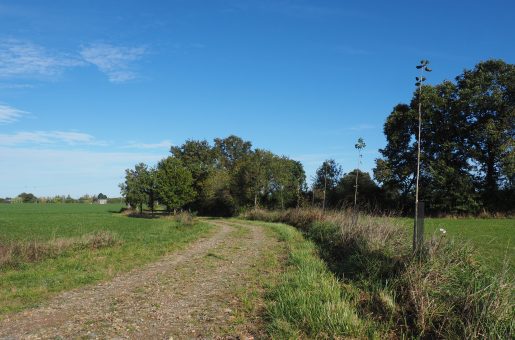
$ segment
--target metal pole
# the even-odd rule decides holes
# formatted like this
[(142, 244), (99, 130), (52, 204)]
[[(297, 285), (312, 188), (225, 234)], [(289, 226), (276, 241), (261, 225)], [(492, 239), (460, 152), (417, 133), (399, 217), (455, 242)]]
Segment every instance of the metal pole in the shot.
[(421, 100), (423, 77), (423, 68), (421, 68), (421, 74), (419, 87), (418, 120), (418, 130), (417, 149), (418, 147), (417, 154), (417, 163), (416, 184), (416, 188), (415, 211), (415, 217), (413, 235), (413, 250), (416, 251), (418, 247), (417, 244), (419, 237), (417, 233), (418, 216), (419, 196), (419, 182), (420, 166), (421, 144)]
[(422, 249), (424, 230), (424, 221), (425, 209), (425, 205), (423, 201), (420, 201), (418, 204), (417, 213), (417, 217), (414, 225), (414, 229), (413, 248), (416, 253)]
[(327, 182), (327, 164), (325, 164), (324, 186), (323, 199), (323, 211), (325, 211), (326, 196)]
[(361, 151), (359, 151), (358, 164), (358, 166), (356, 170), (356, 174), (355, 189), (354, 206), (354, 208), (356, 208), (357, 202), (358, 187), (358, 183), (359, 169), (360, 165)]

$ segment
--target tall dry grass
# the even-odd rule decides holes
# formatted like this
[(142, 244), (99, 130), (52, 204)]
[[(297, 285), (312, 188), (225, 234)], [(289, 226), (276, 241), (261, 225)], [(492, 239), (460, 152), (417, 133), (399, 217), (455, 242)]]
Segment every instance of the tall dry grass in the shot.
[(396, 224), (394, 219), (354, 214), (350, 211), (324, 211), (310, 208), (279, 211), (251, 210), (245, 213), (243, 218), (290, 224), (302, 230), (304, 234), (318, 245), (319, 253), (334, 273), (345, 283), (360, 291), (358, 306), (359, 314), (364, 318), (372, 320), (385, 335), (397, 337), (442, 338), (511, 338), (515, 333), (514, 282), (507, 269), (494, 276), (483, 268), (469, 245), (456, 243), (437, 233), (425, 242), (423, 249), (424, 256), (414, 256), (411, 250), (411, 239), (405, 227)]
[(64, 238), (55, 238), (48, 241), (40, 241), (36, 240), (26, 241), (8, 241), (0, 242), (0, 269), (11, 267), (16, 267), (23, 263), (28, 263), (41, 261), (47, 258), (51, 258), (56, 257), (69, 250), (90, 249), (97, 249), (112, 246), (121, 242), (117, 236), (108, 231), (101, 231), (91, 234), (84, 235), (80, 237)]

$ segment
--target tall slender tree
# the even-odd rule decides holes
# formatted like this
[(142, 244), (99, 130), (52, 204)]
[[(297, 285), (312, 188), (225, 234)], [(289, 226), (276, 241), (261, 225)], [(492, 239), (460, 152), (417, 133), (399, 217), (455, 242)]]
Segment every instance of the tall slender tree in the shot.
[(354, 208), (356, 209), (357, 204), (358, 188), (358, 180), (361, 162), (362, 160), (362, 151), (366, 146), (365, 142), (364, 142), (363, 138), (360, 137), (355, 145), (355, 147), (358, 151), (358, 165), (356, 171), (355, 191), (354, 198)]

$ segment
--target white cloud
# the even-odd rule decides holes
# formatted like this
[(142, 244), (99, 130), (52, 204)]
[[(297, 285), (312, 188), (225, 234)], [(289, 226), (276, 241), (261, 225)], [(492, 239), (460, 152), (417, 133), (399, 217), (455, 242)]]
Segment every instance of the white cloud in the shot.
[(98, 141), (91, 135), (84, 133), (72, 131), (36, 131), (34, 132), (19, 132), (12, 134), (0, 134), (0, 145), (5, 146), (12, 146), (32, 144), (56, 144), (63, 143), (69, 145), (104, 145), (105, 143)]
[(169, 140), (164, 140), (158, 143), (143, 143), (131, 142), (127, 144), (124, 148), (145, 149), (154, 149), (165, 148), (169, 148), (171, 147), (173, 143)]
[[(138, 60), (144, 55), (146, 51), (144, 47), (131, 47), (119, 46), (103, 43), (98, 43), (82, 46), (79, 52), (80, 55), (70, 55), (49, 50), (32, 42), (15, 39), (0, 40), (0, 78), (30, 77), (49, 77), (59, 75), (64, 69), (74, 67), (86, 65), (88, 63), (95, 65), (99, 70), (108, 76), (109, 81), (117, 83), (127, 81), (136, 78), (136, 74), (132, 69), (132, 63)], [(21, 88), (22, 86), (14, 84), (9, 84), (0, 86), (4, 88)]]
[(97, 43), (82, 47), (80, 54), (84, 60), (98, 67), (101, 72), (105, 73), (110, 81), (115, 83), (124, 82), (136, 78), (136, 74), (131, 69), (131, 63), (141, 58), (145, 53), (145, 47), (128, 47), (118, 46), (102, 43)]
[(26, 112), (18, 109), (5, 105), (0, 104), (0, 124), (6, 124), (11, 123), (16, 121), (22, 116), (28, 113)]
[(4, 78), (19, 77), (32, 77), (43, 76), (45, 77), (58, 75), (65, 68), (78, 66), (84, 63), (78, 59), (65, 55), (51, 52), (40, 46), (30, 42), (14, 39), (0, 40), (0, 77)]

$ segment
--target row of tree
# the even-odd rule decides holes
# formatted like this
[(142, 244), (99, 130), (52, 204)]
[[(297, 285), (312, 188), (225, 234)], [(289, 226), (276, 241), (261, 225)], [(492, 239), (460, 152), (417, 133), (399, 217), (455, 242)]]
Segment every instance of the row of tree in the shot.
[[(205, 214), (230, 215), (241, 208), (262, 206), (270, 208), (284, 208), (310, 204), (331, 208), (338, 208), (357, 205), (378, 211), (411, 213), (414, 207), (417, 160), (418, 104), (422, 108), (421, 146), (420, 199), (426, 202), (426, 211), (432, 214), (474, 214), (484, 210), (492, 212), (513, 212), (515, 206), (515, 65), (498, 60), (491, 60), (477, 64), (474, 69), (464, 71), (454, 82), (446, 81), (436, 85), (424, 85), (420, 92), (416, 91), (410, 103), (396, 105), (383, 126), (388, 145), (380, 151), (382, 157), (376, 160), (373, 180), (370, 175), (357, 169), (345, 174), (335, 160), (325, 160), (317, 171), (311, 189), (307, 189), (303, 167), (299, 162), (259, 149), (252, 149), (251, 143), (236, 136), (215, 139), (212, 146), (206, 141), (189, 140), (180, 146), (171, 148), (171, 156), (164, 159), (154, 168), (141, 163), (126, 171), (125, 181), (121, 186), (122, 192), (128, 203), (142, 210), (144, 204), (153, 209), (155, 202), (163, 203), (168, 210), (189, 209)], [(360, 155), (365, 143), (360, 139), (356, 145)]]
[(145, 204), (153, 211), (156, 203), (164, 205), (169, 212), (181, 209), (187, 209), (205, 214), (218, 215), (231, 215), (241, 208), (262, 206), (270, 208), (286, 208), (300, 205), (305, 188), (305, 174), (301, 163), (272, 153), (266, 150), (252, 148), (252, 143), (233, 135), (226, 138), (216, 138), (213, 145), (206, 141), (188, 140), (183, 145), (170, 148), (171, 155), (158, 163), (154, 168), (143, 163), (137, 164), (134, 168), (126, 170), (124, 183), (120, 185), (122, 193), (128, 203), (142, 211)]
[(69, 195), (58, 195), (51, 197), (43, 196), (37, 197), (32, 193), (28, 193), (24, 192), (13, 198), (8, 197), (4, 198), (0, 198), (0, 203), (93, 203), (97, 202), (101, 199), (105, 199), (112, 202), (120, 202), (120, 198), (114, 199), (109, 199), (106, 195), (101, 193), (97, 195), (90, 195), (86, 194), (77, 199), (73, 198)]
[[(431, 214), (476, 214), (482, 211), (511, 213), (515, 210), (515, 65), (498, 60), (491, 60), (477, 64), (473, 70), (465, 70), (454, 82), (446, 81), (436, 85), (423, 85), (421, 92), (415, 91), (410, 104), (397, 104), (383, 126), (387, 142), (386, 147), (379, 150), (382, 157), (376, 160), (373, 181), (368, 174), (359, 172), (358, 183), (360, 205), (376, 210), (411, 214), (414, 207), (417, 159), (418, 105), (421, 104), (422, 117), (421, 136), (420, 199), (426, 203), (426, 211)], [(341, 166), (331, 160), (326, 160), (317, 171), (314, 181), (312, 196), (313, 202), (322, 206), (337, 207), (350, 205), (355, 188), (356, 170), (342, 176)]]
[(385, 196), (382, 190), (372, 179), (369, 173), (356, 169), (344, 174), (341, 164), (336, 163), (332, 158), (323, 162), (316, 172), (311, 189), (306, 195), (306, 204), (335, 209), (350, 208), (356, 205), (361, 209), (372, 211), (377, 211), (384, 208)]

